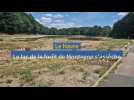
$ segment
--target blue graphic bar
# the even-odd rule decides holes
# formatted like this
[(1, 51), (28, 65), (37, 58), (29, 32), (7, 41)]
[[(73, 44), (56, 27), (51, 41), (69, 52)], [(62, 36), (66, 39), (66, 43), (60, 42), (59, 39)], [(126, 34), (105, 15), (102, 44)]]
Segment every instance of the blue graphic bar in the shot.
[(79, 50), (50, 50), (46, 51), (11, 51), (11, 57), (14, 58), (32, 58), (30, 59), (35, 58), (58, 58), (77, 59), (82, 58), (86, 59), (95, 58), (118, 58), (122, 57), (123, 53), (122, 51), (95, 51)]

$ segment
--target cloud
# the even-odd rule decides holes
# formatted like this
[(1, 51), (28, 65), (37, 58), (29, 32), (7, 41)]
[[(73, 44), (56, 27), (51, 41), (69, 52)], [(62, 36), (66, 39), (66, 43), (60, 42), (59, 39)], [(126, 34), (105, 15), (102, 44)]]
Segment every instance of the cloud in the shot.
[(52, 19), (50, 18), (44, 17), (39, 18), (41, 19), (37, 18), (35, 20), (37, 21), (41, 24), (45, 26), (49, 26), (49, 25), (52, 21)]
[(113, 19), (113, 24), (119, 20), (120, 19)]
[(57, 20), (53, 20), (54, 23), (64, 23), (64, 20), (58, 19)]
[(35, 18), (36, 21), (40, 23), (41, 23), (39, 19), (37, 18)]
[(66, 22), (62, 19), (57, 19), (55, 20), (51, 18), (43, 17), (40, 19), (38, 19), (36, 18), (37, 21), (43, 25), (48, 27), (51, 28), (53, 27), (59, 29), (64, 28), (77, 27), (81, 27), (81, 25), (79, 25), (73, 22)]
[(72, 22), (68, 22), (66, 23), (52, 23), (48, 26), (50, 27), (54, 27), (59, 29), (64, 28), (79, 27), (81, 27), (81, 25), (77, 25), (77, 24)]
[(112, 25), (121, 19), (123, 19), (121, 18), (125, 16), (129, 13), (127, 12), (120, 12), (116, 14), (120, 17), (116, 18), (114, 18), (112, 22)]
[(60, 14), (52, 13), (48, 13), (46, 14), (42, 14), (42, 16), (47, 17), (51, 18), (49, 17), (57, 19), (59, 18), (59, 19), (64, 17), (64, 15)]
[(26, 12), (24, 13), (31, 14), (32, 14), (32, 12)]
[(53, 15), (53, 18), (63, 18), (64, 16), (60, 14), (57, 14)]
[(47, 17), (52, 17), (54, 15), (52, 14), (43, 14)]
[(119, 12), (121, 13), (117, 13), (117, 15), (123, 17), (127, 15), (129, 13), (127, 12)]
[(52, 18), (46, 17), (41, 17), (40, 22), (47, 23), (51, 23), (52, 22)]

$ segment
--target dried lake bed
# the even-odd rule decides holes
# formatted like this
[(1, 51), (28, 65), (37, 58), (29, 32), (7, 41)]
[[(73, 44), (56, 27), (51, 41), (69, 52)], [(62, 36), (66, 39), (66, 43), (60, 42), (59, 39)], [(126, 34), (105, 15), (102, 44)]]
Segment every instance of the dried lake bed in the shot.
[[(33, 59), (17, 60), (5, 57), (9, 59), (1, 60), (0, 63), (0, 86), (3, 87), (14, 87), (18, 86), (23, 87), (27, 86), (30, 87), (89, 87), (93, 85), (99, 77), (105, 73), (109, 68), (117, 59), (113, 60), (114, 59), (102, 59), (86, 60), (80, 59), (76, 60), (66, 59)], [(70, 36), (40, 36), (39, 37), (26, 35), (25, 36), (5, 35), (0, 37), (0, 45), (2, 50), (0, 50), (5, 52), (5, 55), (12, 50), (18, 48), (30, 48), (31, 50), (35, 48), (39, 49), (41, 48), (47, 50), (52, 50), (53, 48), (52, 44), (55, 39), (58, 40), (75, 40), (80, 41), (82, 46), (82, 50), (120, 50), (123, 46), (129, 42), (131, 42), (131, 40), (123, 39), (115, 39), (100, 37), (94, 37), (74, 36), (76, 37)]]

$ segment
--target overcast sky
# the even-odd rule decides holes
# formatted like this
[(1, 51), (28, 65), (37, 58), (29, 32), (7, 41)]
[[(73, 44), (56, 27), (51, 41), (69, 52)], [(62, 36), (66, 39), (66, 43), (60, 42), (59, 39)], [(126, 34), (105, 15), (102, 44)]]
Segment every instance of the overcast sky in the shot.
[(49, 27), (62, 28), (79, 27), (85, 27), (97, 25), (105, 26), (108, 25), (112, 26), (114, 22), (115, 22), (123, 17), (128, 13), (126, 12), (29, 12), (34, 16), (36, 20), (45, 26)]

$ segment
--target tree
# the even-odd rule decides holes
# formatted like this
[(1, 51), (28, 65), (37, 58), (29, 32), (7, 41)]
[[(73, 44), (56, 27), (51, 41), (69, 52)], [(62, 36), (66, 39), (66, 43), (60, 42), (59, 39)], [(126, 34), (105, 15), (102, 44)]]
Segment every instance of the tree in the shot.
[(40, 34), (45, 32), (41, 32), (45, 30), (45, 27), (36, 21), (31, 14), (27, 14), (23, 12), (0, 12), (0, 32), (8, 33), (9, 34), (13, 34), (17, 33), (19, 34), (21, 33), (38, 34), (36, 33)]
[(35, 20), (33, 16), (31, 15), (33, 14), (29, 14), (22, 12), (0, 12), (0, 32), (2, 32), (10, 34), (19, 34), (23, 33), (28, 34), (40, 34), (57, 35), (79, 35), (96, 36), (108, 36), (108, 35), (111, 31), (111, 27), (109, 26), (103, 26), (105, 27), (97, 26), (98, 25), (91, 27), (81, 27), (65, 28), (61, 29), (53, 28), (49, 28), (44, 26)]
[(115, 23), (114, 24), (113, 29), (110, 35), (111, 36), (114, 38), (134, 38), (134, 13), (132, 12), (130, 13), (129, 13), (124, 17), (120, 20)]

